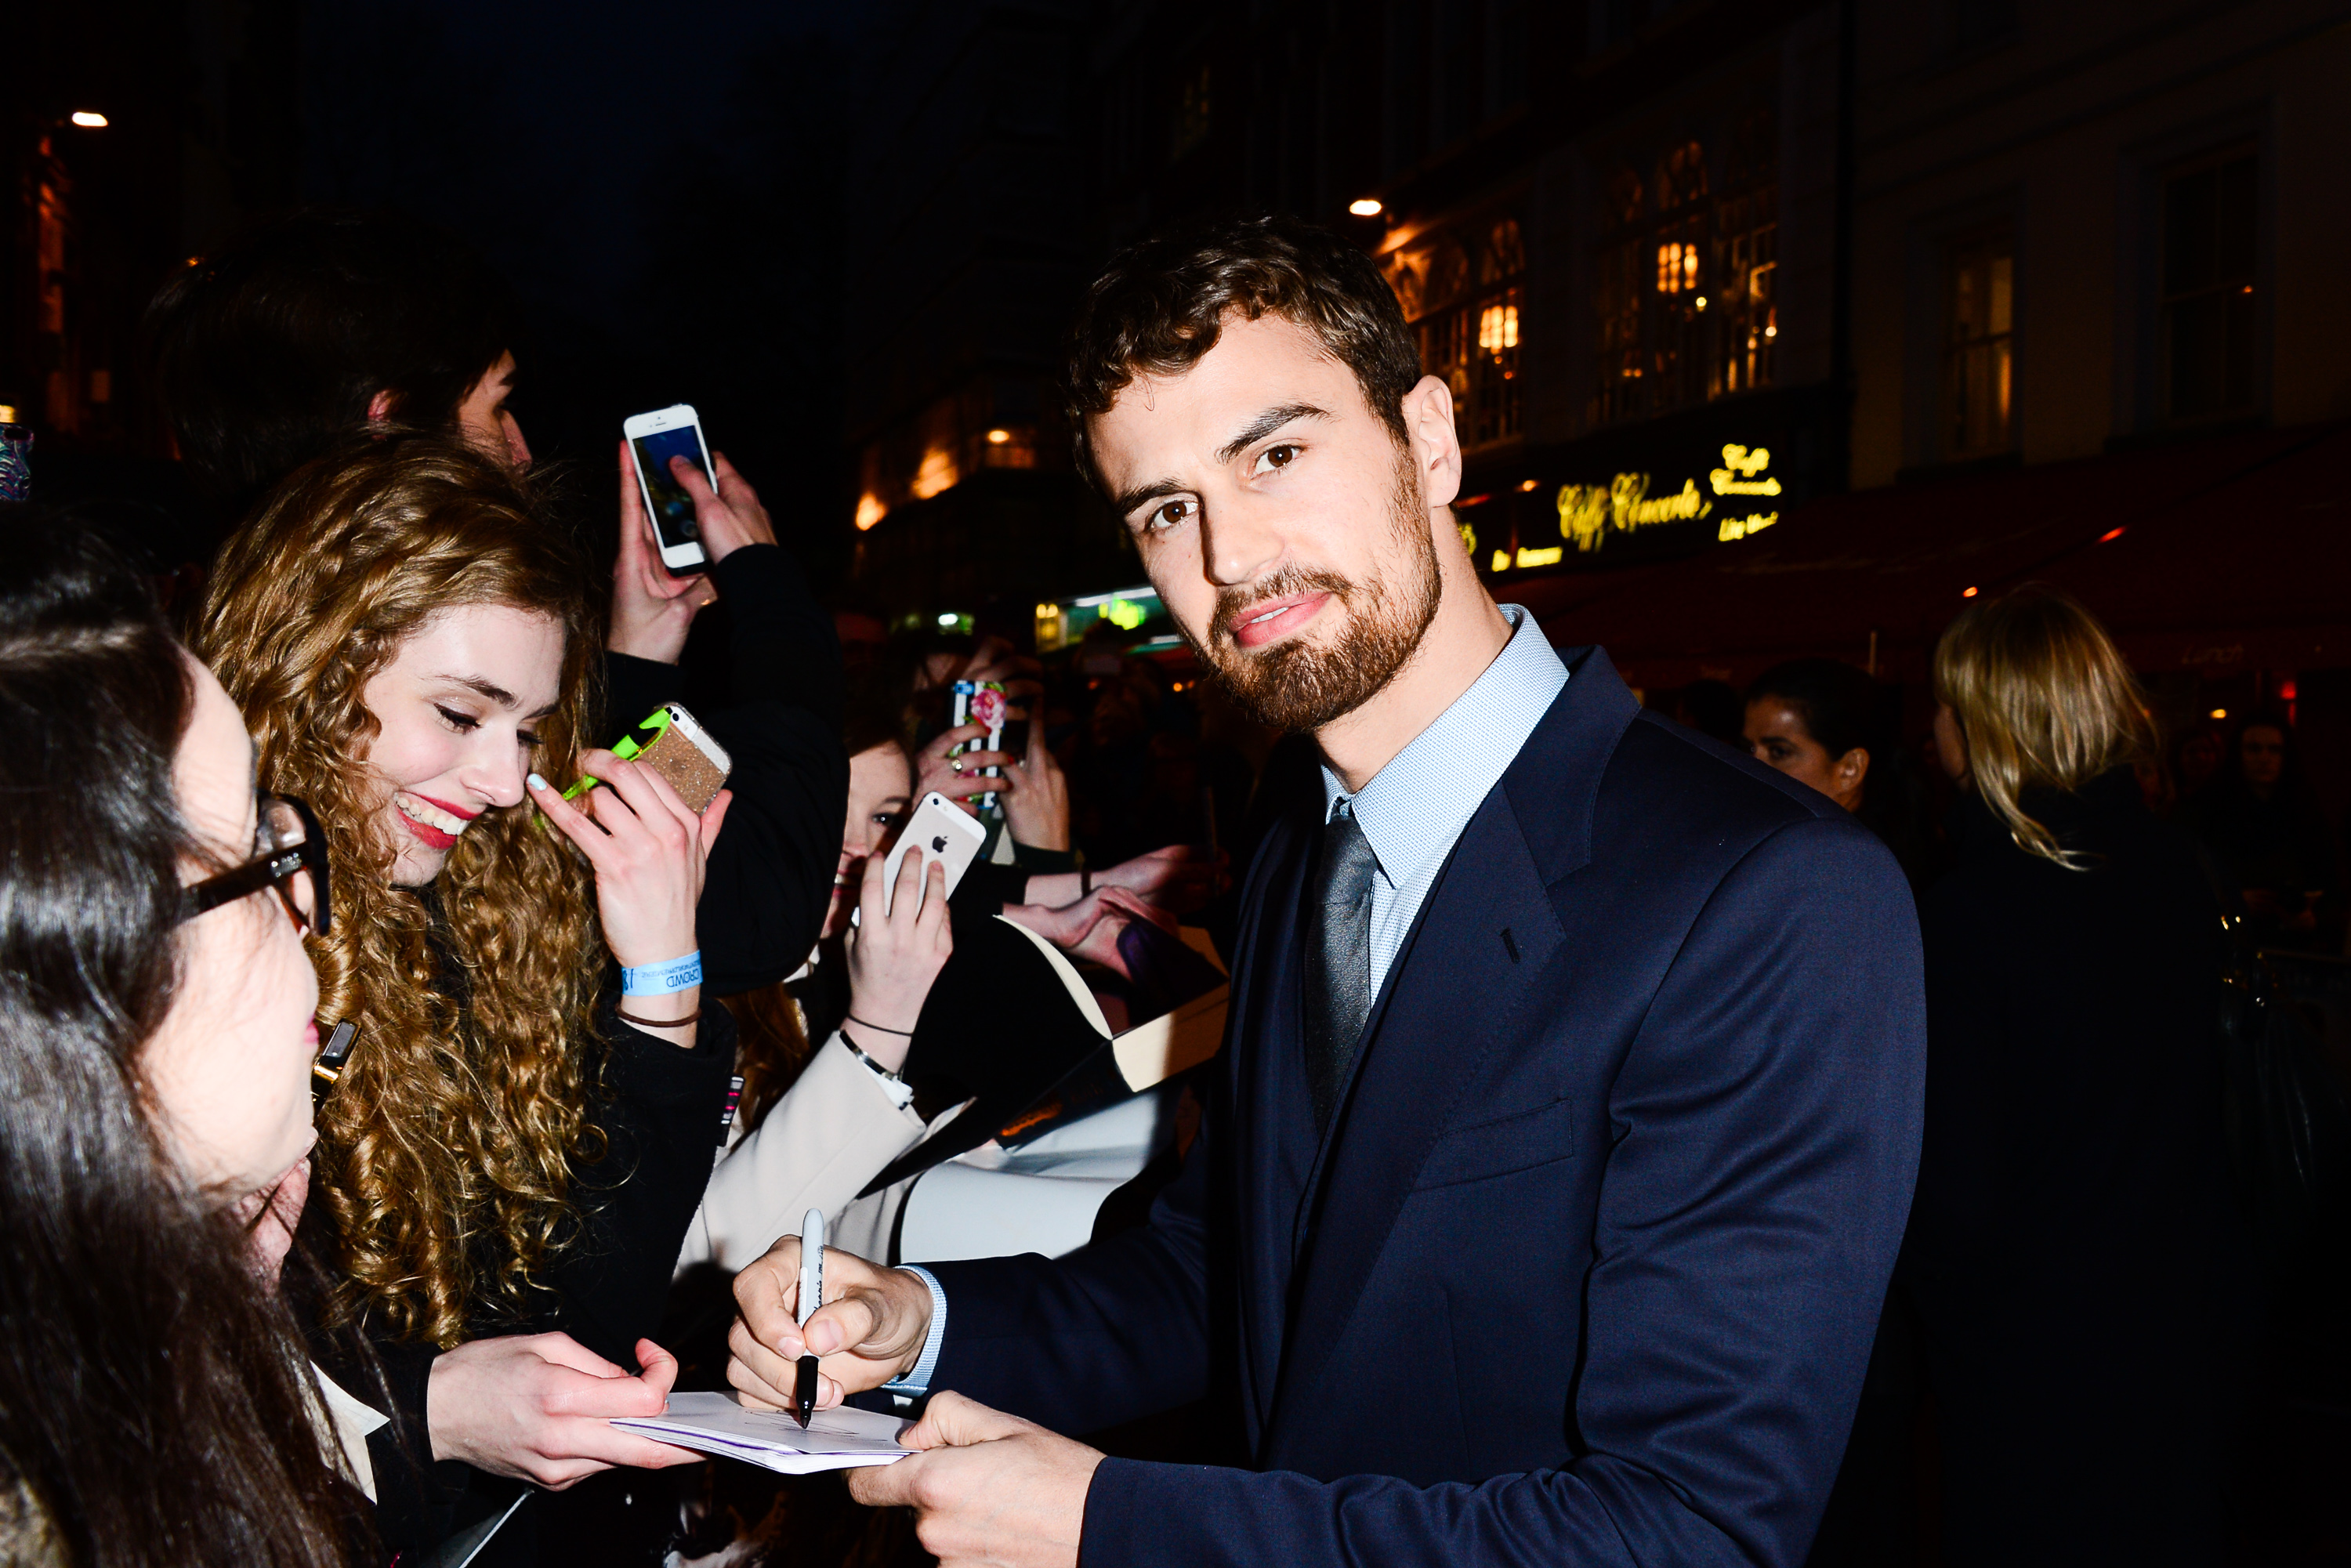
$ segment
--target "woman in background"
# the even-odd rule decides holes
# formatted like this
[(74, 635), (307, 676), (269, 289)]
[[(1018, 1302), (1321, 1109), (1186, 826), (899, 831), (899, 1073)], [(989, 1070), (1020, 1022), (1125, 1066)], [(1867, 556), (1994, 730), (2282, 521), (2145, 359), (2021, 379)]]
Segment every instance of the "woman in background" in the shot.
[(1922, 901), (1930, 1041), (1922, 1164), (1898, 1277), (1917, 1303), (1940, 1439), (1945, 1556), (1952, 1564), (2212, 1563), (2227, 1546), (2221, 1492), (2243, 1279), (2224, 1163), (2217, 1008), (2223, 956), (2219, 912), (2189, 841), (2149, 813), (2130, 766), (2154, 744), (2135, 680), (2105, 631), (2074, 601), (2053, 591), (2029, 588), (1970, 606), (1941, 639), (1934, 662), (1938, 752), (1961, 792), (1952, 818), (1954, 868)]
[(2301, 765), (2294, 727), (2283, 712), (2256, 711), (2239, 725), (2222, 767), (2180, 809), (2181, 824), (2201, 840), (2243, 902), (2253, 940), (2264, 945), (2339, 952), (2342, 945), (2341, 913), (2335, 905), (2340, 883), (2335, 835)]
[(1747, 691), (1744, 712), (1744, 742), (1758, 759), (1822, 793), (1861, 820), (1892, 849), (1917, 891), (1928, 879), (1915, 781), (1904, 765), (1886, 689), (1863, 671), (1835, 660), (1813, 659), (1784, 663), (1767, 672)]
[(274, 1291), (308, 1165), (316, 987), (301, 936), (329, 928), (323, 862), (291, 806), (255, 795), (252, 745), (220, 685), (172, 642), (141, 580), (104, 547), (19, 508), (0, 520), (0, 1562), (297, 1565), (361, 1560), (363, 1503), (329, 1459), (333, 1440), (313, 1426), (314, 1391), (299, 1333)]

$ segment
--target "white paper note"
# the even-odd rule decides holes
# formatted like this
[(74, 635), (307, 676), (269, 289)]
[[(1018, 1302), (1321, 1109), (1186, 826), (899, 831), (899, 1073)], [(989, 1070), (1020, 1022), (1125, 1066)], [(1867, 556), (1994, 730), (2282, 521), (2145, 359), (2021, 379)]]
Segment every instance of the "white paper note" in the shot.
[(817, 1413), (804, 1430), (789, 1413), (749, 1410), (724, 1393), (704, 1392), (672, 1394), (661, 1417), (613, 1419), (610, 1424), (655, 1440), (746, 1461), (786, 1475), (890, 1464), (909, 1453), (896, 1439), (912, 1424), (902, 1417), (844, 1407)]

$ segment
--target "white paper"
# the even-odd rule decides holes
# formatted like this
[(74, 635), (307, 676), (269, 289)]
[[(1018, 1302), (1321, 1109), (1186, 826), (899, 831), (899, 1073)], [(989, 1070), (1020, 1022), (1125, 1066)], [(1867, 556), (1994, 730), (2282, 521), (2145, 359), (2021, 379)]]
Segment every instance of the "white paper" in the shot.
[(724, 1393), (702, 1392), (672, 1394), (661, 1417), (612, 1419), (611, 1425), (655, 1440), (746, 1461), (783, 1474), (806, 1474), (823, 1470), (887, 1465), (910, 1453), (896, 1439), (912, 1424), (902, 1417), (845, 1407), (817, 1413), (804, 1430), (789, 1413), (749, 1410)]

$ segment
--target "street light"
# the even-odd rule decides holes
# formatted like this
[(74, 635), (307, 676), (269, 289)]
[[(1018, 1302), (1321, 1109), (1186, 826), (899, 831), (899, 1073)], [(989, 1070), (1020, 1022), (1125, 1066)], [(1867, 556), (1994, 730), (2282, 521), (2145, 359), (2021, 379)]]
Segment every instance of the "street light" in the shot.
[(86, 110), (72, 112), (69, 118), (75, 126), (86, 129), (102, 129), (108, 127), (110, 123), (107, 116), (98, 111)]
[(1365, 197), (1353, 200), (1349, 206), (1349, 212), (1355, 216), (1369, 217), (1379, 215), (1384, 210), (1384, 204), (1376, 198)]

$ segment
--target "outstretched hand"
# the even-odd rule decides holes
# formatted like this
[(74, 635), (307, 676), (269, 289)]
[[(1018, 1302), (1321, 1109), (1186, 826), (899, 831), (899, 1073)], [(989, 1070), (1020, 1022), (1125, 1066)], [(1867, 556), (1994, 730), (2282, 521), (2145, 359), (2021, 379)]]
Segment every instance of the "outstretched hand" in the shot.
[(698, 1453), (653, 1441), (609, 1425), (614, 1417), (654, 1417), (662, 1413), (678, 1369), (676, 1360), (651, 1341), (640, 1340), (634, 1349), (643, 1370), (635, 1375), (604, 1360), (562, 1333), (500, 1337), (466, 1343), (436, 1357), (429, 1372), (426, 1407), (432, 1458), (462, 1460), (478, 1469), (560, 1490), (589, 1475), (616, 1466), (653, 1469), (697, 1461)]
[(847, 1483), (855, 1500), (871, 1507), (915, 1508), (917, 1539), (946, 1568), (963, 1564), (1008, 1565), (1012, 1568), (1072, 1568), (1077, 1562), (1091, 1479), (1104, 1455), (1081, 1444), (946, 1390), (932, 1397), (924, 1418), (899, 1440), (917, 1452), (891, 1465), (851, 1470)]
[(1125, 976), (1126, 968), (1117, 946), (1118, 936), (1132, 920), (1140, 919), (1157, 925), (1173, 936), (1180, 935), (1176, 916), (1123, 887), (1102, 886), (1072, 904), (1058, 908), (1029, 904), (1007, 906), (1002, 916), (1032, 930), (1063, 950), (1080, 957), (1102, 964)]

